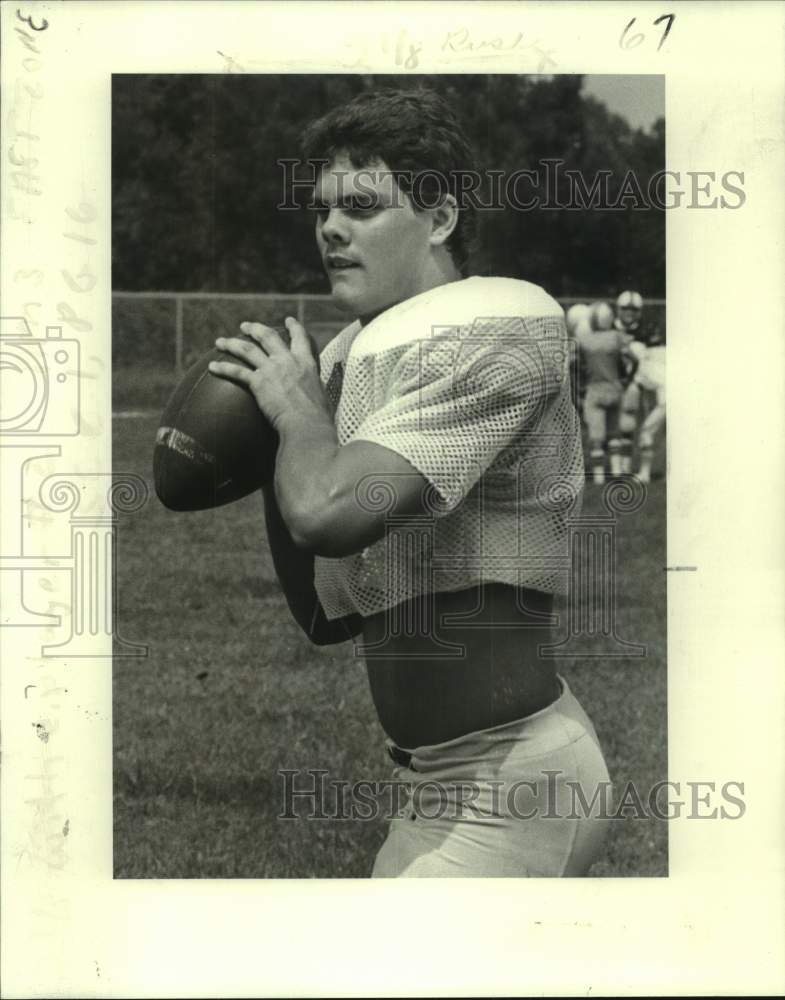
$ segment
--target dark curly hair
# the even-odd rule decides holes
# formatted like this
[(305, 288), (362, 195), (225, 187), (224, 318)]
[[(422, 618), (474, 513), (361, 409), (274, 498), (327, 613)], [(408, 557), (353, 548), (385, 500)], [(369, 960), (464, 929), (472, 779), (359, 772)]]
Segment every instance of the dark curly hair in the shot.
[(461, 198), (461, 175), (476, 169), (474, 152), (458, 120), (449, 106), (437, 93), (426, 88), (408, 90), (390, 89), (363, 92), (346, 104), (334, 109), (308, 126), (302, 136), (302, 156), (309, 161), (332, 161), (341, 153), (346, 153), (355, 168), (363, 168), (381, 159), (390, 170), (400, 188), (409, 195), (416, 184), (418, 195), (413, 201), (415, 211), (431, 203), (435, 193), (453, 193), (459, 205), (458, 222), (446, 245), (460, 271), (465, 274), (476, 231), (473, 207)]

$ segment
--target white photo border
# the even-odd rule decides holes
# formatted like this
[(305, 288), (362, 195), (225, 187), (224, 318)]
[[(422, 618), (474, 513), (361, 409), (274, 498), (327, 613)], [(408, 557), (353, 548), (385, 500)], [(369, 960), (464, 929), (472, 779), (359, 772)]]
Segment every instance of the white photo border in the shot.
[[(105, 531), (106, 477), (111, 471), (111, 259), (110, 99), (112, 73), (375, 72), (665, 73), (668, 165), (673, 171), (743, 171), (746, 202), (737, 210), (674, 209), (667, 213), (668, 379), (668, 564), (698, 567), (668, 578), (669, 770), (672, 780), (744, 781), (746, 814), (736, 822), (671, 821), (668, 879), (325, 881), (113, 881), (112, 876), (111, 648), (99, 640), (90, 655), (40, 655), (50, 628), (1, 627), (4, 760), (2, 779), (2, 974), (4, 996), (486, 995), (780, 993), (785, 989), (785, 758), (783, 462), (785, 211), (783, 16), (778, 4), (520, 4), (21, 2), (3, 5), (2, 316), (27, 316), (40, 339), (51, 326), (78, 344), (79, 392), (62, 403), (64, 422), (32, 438), (2, 438), (4, 516), (4, 597), (25, 607), (16, 558), (36, 560), (52, 612), (68, 613), (70, 596), (58, 560), (70, 544), (53, 512), (74, 502)], [(447, 33), (465, 28), (474, 48), (444, 49)], [(622, 33), (633, 15), (643, 41), (625, 48)], [(37, 489), (19, 492), (23, 450)], [(676, 16), (665, 44), (654, 20), (671, 12)], [(75, 408), (79, 427), (67, 431)]]

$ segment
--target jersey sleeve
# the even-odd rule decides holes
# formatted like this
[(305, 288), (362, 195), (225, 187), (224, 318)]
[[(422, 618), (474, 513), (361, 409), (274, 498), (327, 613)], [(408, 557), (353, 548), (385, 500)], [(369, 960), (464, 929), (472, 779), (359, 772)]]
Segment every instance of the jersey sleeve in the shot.
[(566, 331), (562, 317), (548, 316), (534, 319), (475, 322), (469, 330), (457, 329), (407, 345), (393, 366), (381, 406), (358, 427), (351, 439), (370, 441), (400, 454), (432, 484), (439, 496), (437, 514), (447, 514), (459, 504), (498, 455), (523, 435), (535, 430), (549, 398), (566, 384), (568, 356)]
[(332, 414), (336, 412), (341, 394), (346, 360), (352, 341), (359, 331), (360, 327), (358, 323), (353, 323), (346, 327), (330, 340), (320, 353), (318, 360), (320, 377)]

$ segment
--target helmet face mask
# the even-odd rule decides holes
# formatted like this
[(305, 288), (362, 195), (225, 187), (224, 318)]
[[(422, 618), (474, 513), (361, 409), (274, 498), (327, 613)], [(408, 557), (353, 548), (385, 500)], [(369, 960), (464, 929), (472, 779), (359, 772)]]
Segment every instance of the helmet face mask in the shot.
[(640, 320), (643, 309), (643, 302), (642, 298), (638, 292), (628, 290), (621, 293), (618, 298), (616, 304), (618, 318), (623, 327), (630, 328), (636, 325)]
[(624, 327), (628, 328), (634, 326), (640, 319), (642, 310), (631, 307), (620, 308), (618, 315), (620, 321)]

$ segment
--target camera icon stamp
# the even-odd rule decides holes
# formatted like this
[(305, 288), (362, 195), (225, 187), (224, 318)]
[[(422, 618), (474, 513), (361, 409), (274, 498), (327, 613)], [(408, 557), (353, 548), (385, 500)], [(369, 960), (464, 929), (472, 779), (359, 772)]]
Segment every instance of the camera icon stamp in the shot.
[(45, 338), (34, 337), (24, 317), (0, 317), (0, 435), (51, 437), (76, 436), (80, 431), (80, 346), (78, 340), (62, 337), (62, 327), (47, 326)]

